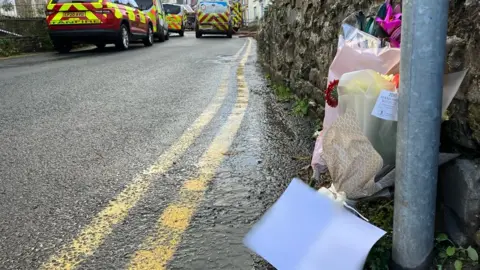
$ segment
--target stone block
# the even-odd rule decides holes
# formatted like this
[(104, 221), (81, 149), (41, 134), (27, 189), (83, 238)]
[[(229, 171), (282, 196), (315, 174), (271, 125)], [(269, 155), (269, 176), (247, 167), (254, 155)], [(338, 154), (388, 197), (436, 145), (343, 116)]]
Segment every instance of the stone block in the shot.
[(310, 82), (315, 86), (319, 88), (321, 88), (325, 85), (322, 85), (323, 80), (323, 76), (321, 74), (318, 69), (314, 68), (310, 70), (309, 79)]
[(443, 205), (444, 213), (444, 226), (446, 231), (452, 240), (459, 245), (464, 246), (470, 245), (475, 243), (477, 238), (476, 236), (480, 226), (480, 159), (473, 160), (463, 159), (458, 159), (441, 167), (439, 174), (439, 195), (440, 201)]

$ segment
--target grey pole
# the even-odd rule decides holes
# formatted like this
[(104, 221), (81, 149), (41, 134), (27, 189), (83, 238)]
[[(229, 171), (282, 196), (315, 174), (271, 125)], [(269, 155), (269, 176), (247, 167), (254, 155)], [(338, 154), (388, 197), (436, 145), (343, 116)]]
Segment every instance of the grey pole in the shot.
[(393, 240), (393, 261), (395, 269), (428, 269), (431, 259), (434, 241), (434, 229), (439, 151), (442, 93), (449, 0), (403, 0), (402, 17), (402, 28), (398, 124), (396, 164)]

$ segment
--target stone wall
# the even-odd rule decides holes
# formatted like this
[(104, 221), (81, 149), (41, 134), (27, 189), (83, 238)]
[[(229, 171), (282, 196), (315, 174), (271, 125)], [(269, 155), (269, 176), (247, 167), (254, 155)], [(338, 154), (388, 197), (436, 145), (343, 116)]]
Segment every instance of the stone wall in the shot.
[(8, 19), (10, 18), (2, 19), (0, 17), (0, 28), (20, 35), (23, 37), (18, 37), (11, 35), (0, 36), (0, 56), (8, 56), (13, 54), (43, 51), (51, 50), (52, 46), (47, 30), (47, 26), (44, 18), (36, 19)]
[(23, 36), (48, 36), (47, 27), (45, 18), (19, 19), (21, 18), (0, 18), (0, 28), (5, 30), (19, 34)]
[(258, 34), (258, 39), (259, 58), (274, 81), (285, 83), (299, 96), (306, 96), (315, 100), (318, 106), (317, 111), (318, 115), (323, 116), (323, 90), (326, 89), (328, 69), (336, 51), (339, 30), (341, 21), (348, 15), (357, 10), (370, 10), (372, 6), (378, 5), (383, 1), (361, 0), (277, 0), (270, 5), (266, 16)]
[[(442, 226), (457, 243), (464, 245), (476, 243), (480, 245), (480, 175), (480, 63), (480, 1), (470, 0), (450, 0), (448, 35), (448, 54), (446, 58), (447, 73), (470, 69), (459, 92), (448, 109), (450, 120), (443, 122), (441, 139), (443, 152), (460, 152), (464, 157), (444, 166), (440, 172), (439, 197), (440, 217), (444, 218)], [(327, 84), (328, 68), (336, 52), (338, 34), (341, 22), (345, 17), (358, 10), (362, 10), (369, 14), (376, 11), (383, 0), (275, 0), (269, 9), (257, 35), (259, 58), (274, 83), (283, 83), (290, 87), (297, 96), (311, 98), (316, 104), (314, 110), (318, 119), (323, 119), (324, 103), (323, 92)]]

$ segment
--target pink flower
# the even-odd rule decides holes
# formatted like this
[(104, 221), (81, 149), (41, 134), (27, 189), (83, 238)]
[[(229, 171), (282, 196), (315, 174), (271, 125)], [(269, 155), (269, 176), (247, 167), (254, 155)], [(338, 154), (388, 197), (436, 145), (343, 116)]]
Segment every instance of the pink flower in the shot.
[(376, 18), (376, 22), (386, 31), (388, 35), (391, 35), (395, 29), (401, 27), (401, 20), (402, 14), (401, 14), (399, 6), (395, 6), (395, 10), (389, 2), (387, 2), (387, 10), (385, 18), (383, 19), (379, 17)]
[(391, 46), (396, 48), (400, 47), (401, 35), (401, 27), (399, 27), (393, 31), (389, 38), (389, 39)]

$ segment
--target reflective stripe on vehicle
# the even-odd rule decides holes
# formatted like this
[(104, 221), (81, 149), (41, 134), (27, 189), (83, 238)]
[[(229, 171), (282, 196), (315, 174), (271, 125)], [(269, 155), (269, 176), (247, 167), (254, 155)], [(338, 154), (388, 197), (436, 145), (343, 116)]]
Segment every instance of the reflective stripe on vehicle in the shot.
[(169, 14), (167, 15), (166, 16), (166, 20), (168, 24), (169, 29), (176, 30), (181, 30), (182, 26), (183, 19), (181, 18), (183, 17), (182, 15), (174, 14)]
[(205, 24), (207, 23), (214, 26), (218, 29), (220, 30), (227, 31), (228, 29), (228, 25), (229, 15), (231, 15), (227, 12), (223, 13), (209, 13), (207, 14), (200, 11), (197, 14), (197, 20), (200, 24), (204, 23)]
[(242, 21), (242, 16), (239, 3), (235, 3), (232, 9), (233, 18), (232, 18), (234, 23), (236, 24)]
[[(47, 16), (46, 20), (48, 25), (59, 25), (82, 24), (101, 24), (107, 21), (107, 14), (100, 12), (104, 6), (101, 2), (96, 2), (92, 3), (73, 3), (47, 4), (47, 11), (53, 11), (53, 13)], [(131, 21), (139, 21), (142, 23), (146, 23), (147, 19), (147, 15), (141, 10), (130, 7), (109, 2), (105, 2), (105, 7), (113, 11), (113, 15), (118, 19), (124, 18), (124, 14)], [(156, 19), (154, 20), (154, 31), (156, 31)], [(156, 13), (156, 7), (151, 9)]]
[(102, 3), (65, 3), (61, 4), (47, 4), (47, 11), (53, 11), (53, 13), (47, 16), (46, 19), (48, 25), (62, 25), (85, 24), (100, 24), (104, 22), (105, 18), (102, 14), (95, 13), (94, 11), (102, 8)]

